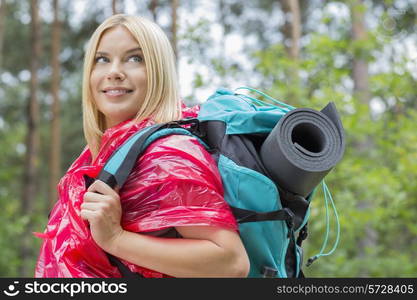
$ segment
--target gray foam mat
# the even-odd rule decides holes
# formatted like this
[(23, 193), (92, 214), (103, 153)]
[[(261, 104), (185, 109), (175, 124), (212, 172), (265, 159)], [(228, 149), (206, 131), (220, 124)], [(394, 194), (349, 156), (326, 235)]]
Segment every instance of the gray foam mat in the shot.
[(336, 108), (332, 101), (326, 107), (319, 111), (308, 108), (301, 108), (295, 109), (289, 112), (282, 117), (263, 143), (260, 152), (263, 163), (274, 180), (280, 187), (293, 193), (307, 197), (312, 191), (328, 173), (343, 157), (345, 146), (345, 139), (343, 126)]

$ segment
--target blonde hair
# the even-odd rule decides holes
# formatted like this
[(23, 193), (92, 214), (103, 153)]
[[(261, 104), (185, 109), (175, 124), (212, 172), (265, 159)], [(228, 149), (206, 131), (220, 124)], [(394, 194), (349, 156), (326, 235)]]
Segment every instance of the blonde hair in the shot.
[(95, 31), (90, 39), (85, 53), (83, 73), (82, 100), (84, 134), (89, 148), (94, 158), (98, 154), (100, 145), (101, 138), (106, 128), (105, 116), (100, 112), (95, 104), (90, 87), (90, 78), (94, 63), (95, 54), (101, 37), (106, 30), (118, 26), (124, 26), (138, 42), (143, 52), (147, 73), (147, 91), (142, 105), (138, 107), (138, 111), (134, 121), (139, 122), (151, 116), (155, 122), (160, 123), (181, 119), (181, 104), (179, 96), (174, 54), (170, 43), (166, 35), (158, 25), (142, 17), (128, 15), (116, 14), (106, 19)]

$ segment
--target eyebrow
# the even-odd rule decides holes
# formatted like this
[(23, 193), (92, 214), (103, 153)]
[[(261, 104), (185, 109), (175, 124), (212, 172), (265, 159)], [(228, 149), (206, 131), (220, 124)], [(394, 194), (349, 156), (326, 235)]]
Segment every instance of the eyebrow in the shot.
[[(125, 52), (126, 54), (138, 51), (142, 51), (143, 50), (139, 47), (135, 47), (137, 48), (133, 48), (129, 50), (128, 50)], [(106, 56), (110, 55), (106, 52), (101, 51), (97, 51), (96, 54), (97, 55), (108, 55)]]

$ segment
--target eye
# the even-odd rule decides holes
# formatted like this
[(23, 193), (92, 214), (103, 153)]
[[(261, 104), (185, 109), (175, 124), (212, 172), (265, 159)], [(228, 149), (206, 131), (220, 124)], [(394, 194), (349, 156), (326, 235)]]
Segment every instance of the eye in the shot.
[(94, 63), (100, 63), (109, 62), (109, 59), (107, 57), (103, 56), (97, 56), (94, 61), (96, 62)]
[(128, 60), (128, 61), (137, 62), (142, 62), (143, 60), (143, 58), (139, 55), (133, 55), (129, 57)]

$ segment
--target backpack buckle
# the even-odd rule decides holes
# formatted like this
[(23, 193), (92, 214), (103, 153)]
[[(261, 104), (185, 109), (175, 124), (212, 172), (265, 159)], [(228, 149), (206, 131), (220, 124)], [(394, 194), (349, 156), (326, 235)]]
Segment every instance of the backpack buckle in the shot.
[(286, 212), (287, 216), (286, 223), (289, 229), (288, 233), (288, 237), (291, 237), (293, 235), (294, 231), (294, 218), (295, 216), (293, 212), (288, 208), (286, 208), (282, 209)]
[(299, 238), (302, 240), (305, 240), (308, 236), (307, 226), (305, 225), (301, 230), (299, 234)]
[(186, 119), (179, 121), (179, 124), (182, 125), (190, 125), (189, 127), (185, 128), (183, 128), (187, 130), (194, 135), (200, 138), (204, 138), (206, 133), (202, 132), (200, 124), (200, 120), (199, 120), (195, 118), (192, 119)]

